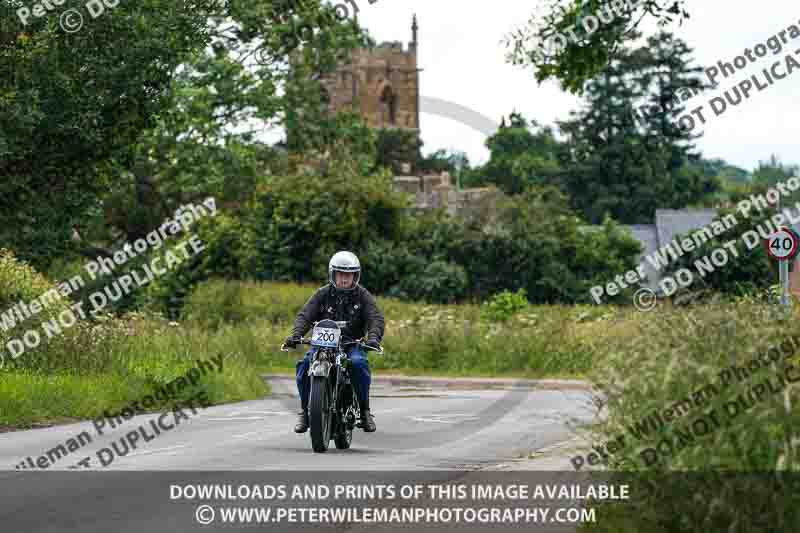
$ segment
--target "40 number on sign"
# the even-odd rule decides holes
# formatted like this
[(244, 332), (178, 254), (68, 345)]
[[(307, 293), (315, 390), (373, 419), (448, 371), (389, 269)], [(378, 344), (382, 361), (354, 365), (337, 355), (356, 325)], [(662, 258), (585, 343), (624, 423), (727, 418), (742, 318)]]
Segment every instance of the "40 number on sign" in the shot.
[(782, 261), (793, 259), (797, 255), (800, 238), (794, 231), (788, 228), (783, 227), (768, 237), (767, 244), (767, 250), (769, 255), (775, 260)]

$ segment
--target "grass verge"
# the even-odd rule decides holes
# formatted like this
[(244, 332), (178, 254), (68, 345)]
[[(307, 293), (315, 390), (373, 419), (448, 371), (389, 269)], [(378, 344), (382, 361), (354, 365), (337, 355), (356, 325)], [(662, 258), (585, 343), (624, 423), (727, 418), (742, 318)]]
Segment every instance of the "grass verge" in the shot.
[(689, 310), (662, 309), (650, 320), (633, 322), (630, 335), (606, 339), (601, 349), (606, 355), (590, 374), (591, 383), (605, 394), (606, 419), (586, 431), (585, 440), (599, 447), (613, 441), (626, 443), (609, 454), (607, 470), (617, 472), (617, 479), (631, 484), (631, 501), (600, 506), (596, 524), (583, 526), (583, 532), (764, 531), (798, 531), (800, 524), (800, 498), (796, 489), (800, 478), (800, 412), (796, 382), (800, 382), (800, 326), (797, 307), (786, 313), (775, 306), (745, 298), (733, 303), (709, 304)]

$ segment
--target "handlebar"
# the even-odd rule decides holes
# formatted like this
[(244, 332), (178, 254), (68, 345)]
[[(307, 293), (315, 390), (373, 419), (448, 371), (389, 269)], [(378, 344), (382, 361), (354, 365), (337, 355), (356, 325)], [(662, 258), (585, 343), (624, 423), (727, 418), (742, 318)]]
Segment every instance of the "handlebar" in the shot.
[[(361, 347), (366, 349), (370, 351), (375, 351), (380, 355), (384, 355), (384, 350), (382, 346), (379, 346), (379, 348), (374, 348), (365, 344), (362, 339), (357, 339), (357, 340), (340, 343), (342, 347), (347, 346), (355, 344), (359, 344)], [(310, 339), (301, 338), (297, 343), (298, 345), (302, 344), (311, 345)], [(284, 352), (288, 352), (290, 349), (285, 346), (285, 343), (282, 343), (280, 347), (280, 351)]]
[[(310, 344), (310, 340), (302, 338), (298, 340), (297, 344)], [(280, 351), (284, 352), (288, 352), (289, 350), (290, 349), (285, 346), (285, 343), (281, 343)]]
[(372, 351), (378, 352), (379, 355), (383, 355), (384, 351), (383, 347), (379, 344), (379, 348), (374, 348), (363, 343), (363, 339), (357, 339), (359, 340), (344, 342), (346, 343), (341, 343), (342, 346), (346, 346), (354, 344), (359, 344), (362, 348), (366, 348), (367, 350)]

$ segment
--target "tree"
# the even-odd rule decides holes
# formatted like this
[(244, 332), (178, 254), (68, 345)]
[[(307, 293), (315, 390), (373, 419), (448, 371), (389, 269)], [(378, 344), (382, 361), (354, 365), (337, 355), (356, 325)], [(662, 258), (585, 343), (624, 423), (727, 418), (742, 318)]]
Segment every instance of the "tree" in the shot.
[(772, 186), (779, 182), (783, 182), (792, 177), (798, 176), (800, 169), (797, 165), (791, 165), (782, 163), (780, 159), (776, 154), (772, 154), (767, 161), (759, 161), (758, 166), (753, 173), (753, 183), (759, 185)]
[[(18, 256), (40, 267), (56, 254), (68, 248), (74, 225), (99, 211), (101, 197), (114, 183), (108, 169), (142, 131), (154, 124), (155, 115), (166, 107), (171, 74), (188, 56), (205, 45), (208, 39), (207, 18), (219, 12), (219, 3), (210, 0), (126, 2), (86, 22), (80, 32), (68, 33), (60, 29), (58, 16), (30, 17), (26, 24), (16, 13), (22, 2), (3, 0), (0, 4), (0, 79), (0, 240), (16, 250)], [(83, 6), (73, 0), (61, 4), (60, 9)]]
[(553, 183), (555, 177), (559, 172), (558, 155), (559, 143), (555, 138), (552, 128), (542, 127), (535, 121), (528, 121), (518, 113), (512, 112), (509, 118), (509, 124), (505, 126), (505, 118), (496, 133), (487, 140), (486, 145), (490, 151), (490, 160), (481, 168), (470, 174), (464, 184), (475, 185), (494, 184), (508, 194), (520, 194), (528, 185)]
[(506, 197), (500, 202), (496, 221), (491, 224), (484, 224), (477, 220), (471, 224), (469, 234), (451, 245), (451, 254), (455, 261), (464, 266), (469, 276), (471, 293), (482, 299), (505, 290), (525, 289), (532, 303), (570, 303), (590, 301), (589, 289), (593, 286), (605, 282), (616, 274), (633, 268), (640, 245), (610, 219), (605, 219), (601, 228), (587, 228), (585, 221), (570, 208), (568, 199), (557, 187), (549, 186), (530, 186), (518, 195)]
[[(664, 274), (674, 276), (679, 269), (684, 268), (698, 272), (697, 262), (713, 267), (713, 253), (724, 248), (727, 243), (732, 243), (734, 251), (727, 247), (727, 252), (732, 259), (722, 268), (716, 268), (710, 271), (704, 271), (699, 281), (691, 290), (698, 290), (704, 288), (731, 294), (743, 294), (755, 290), (767, 288), (775, 282), (774, 262), (769, 257), (761, 243), (751, 248), (749, 242), (743, 238), (744, 234), (755, 230), (759, 227), (767, 228), (769, 219), (776, 213), (772, 208), (760, 212), (754, 212), (748, 220), (738, 224), (725, 233), (713, 237), (691, 251), (680, 257), (666, 268)], [(741, 218), (737, 209), (731, 207), (719, 211), (714, 220), (719, 221), (728, 215)], [(677, 241), (690, 236), (690, 231), (686, 235), (675, 235)]]
[[(691, 130), (681, 127), (685, 109), (681, 104), (689, 90), (700, 87), (696, 68), (691, 67), (690, 49), (680, 40), (668, 34), (661, 34), (648, 40), (644, 46), (633, 49), (625, 48), (588, 84), (585, 92), (586, 108), (558, 126), (569, 137), (562, 159), (563, 172), (561, 180), (575, 207), (590, 221), (598, 223), (607, 215), (628, 224), (651, 223), (656, 208), (681, 208), (709, 200), (720, 188), (718, 180), (706, 176), (693, 164), (700, 159), (692, 143), (697, 137)], [(651, 112), (638, 116), (636, 109), (644, 102)]]
[(427, 156), (421, 158), (417, 165), (419, 173), (431, 173), (440, 174), (443, 172), (449, 172), (452, 176), (456, 176), (460, 171), (469, 171), (471, 167), (469, 159), (466, 153), (462, 151), (439, 149)]
[[(268, 0), (238, 1), (194, 0), (178, 3), (153, 0), (143, 3), (122, 3), (86, 23), (81, 31), (72, 34), (59, 29), (59, 17), (32, 17), (26, 27), (16, 15), (17, 1), (1, 0), (0, 9), (0, 71), (13, 73), (0, 79), (0, 192), (3, 198), (1, 239), (17, 250), (19, 256), (43, 267), (56, 255), (69, 249), (74, 229), (81, 238), (79, 251), (94, 255), (104, 251), (86, 245), (97, 238), (109, 244), (116, 239), (140, 236), (180, 203), (200, 195), (234, 197), (253, 188), (255, 178), (261, 171), (263, 147), (253, 136), (265, 127), (287, 123), (287, 113), (307, 109), (305, 124), (317, 124), (313, 80), (289, 96), (280, 91), (286, 86), (291, 56), (310, 73), (332, 68), (343, 50), (365, 42), (362, 33), (350, 22), (338, 22), (334, 8), (313, 0), (279, 5)], [(79, 6), (77, 0), (67, 0), (61, 7)], [(324, 126), (313, 133), (325, 136)]]
[(682, 40), (666, 32), (661, 32), (648, 38), (645, 44), (631, 53), (630, 68), (633, 72), (648, 105), (640, 107), (640, 111), (645, 108), (656, 111), (641, 113), (637, 116), (644, 131), (644, 141), (649, 150), (665, 153), (668, 159), (666, 170), (671, 179), (663, 182), (664, 189), (660, 195), (669, 206), (686, 206), (718, 191), (721, 184), (713, 177), (707, 177), (693, 165), (701, 158), (693, 142), (702, 136), (694, 133), (693, 121), (686, 121), (687, 109), (683, 104), (699, 90), (707, 88), (700, 76), (703, 70), (699, 67), (692, 67), (692, 49)]
[[(780, 182), (786, 183), (787, 180), (792, 177), (800, 177), (800, 165), (784, 164), (776, 154), (772, 154), (767, 161), (759, 161), (758, 167), (754, 170), (752, 182), (753, 189), (758, 189), (765, 193), (767, 189)], [(781, 198), (781, 206), (787, 206), (796, 203), (800, 198), (800, 193), (796, 191), (789, 195)]]
[(409, 164), (413, 171), (417, 170), (422, 142), (417, 133), (413, 131), (393, 128), (384, 128), (377, 132), (375, 170), (382, 167), (387, 168), (396, 175), (403, 174), (402, 167), (404, 163)]
[(715, 158), (709, 159), (701, 158), (692, 164), (700, 169), (704, 176), (709, 177), (718, 177), (722, 179), (726, 179), (731, 182), (742, 183), (747, 183), (751, 182), (751, 173), (744, 169), (731, 164), (720, 158)]
[(568, 138), (562, 158), (563, 173), (561, 181), (575, 207), (592, 223), (600, 223), (606, 215), (627, 223), (644, 223), (650, 221), (656, 207), (660, 207), (661, 188), (658, 183), (665, 178), (665, 155), (663, 151), (648, 151), (644, 136), (633, 120), (634, 102), (644, 96), (641, 87), (627, 79), (632, 55), (628, 52), (610, 63), (597, 78), (588, 83), (585, 95), (586, 105), (584, 110), (571, 113), (571, 119), (559, 123), (559, 128)]
[[(656, 18), (660, 26), (670, 24), (675, 16), (681, 21), (690, 17), (684, 7), (687, 0), (669, 0), (665, 3), (654, 0), (631, 1), (627, 0), (556, 0), (550, 4), (549, 13), (536, 12), (529, 20), (526, 28), (517, 30), (506, 38), (506, 44), (511, 50), (506, 57), (512, 64), (532, 66), (537, 82), (553, 78), (559, 80), (563, 88), (574, 93), (583, 92), (587, 81), (598, 75), (621, 50), (626, 40), (630, 38), (645, 17)], [(555, 42), (557, 46), (547, 46)]]
[[(328, 175), (309, 173), (302, 175), (272, 176), (270, 180), (259, 186), (242, 217), (250, 235), (255, 239), (252, 258), (246, 270), (258, 280), (292, 280), (300, 282), (325, 280), (328, 259), (339, 249), (360, 250), (370, 242), (384, 240), (394, 241), (402, 230), (402, 223), (407, 215), (408, 200), (404, 194), (393, 191), (390, 177), (386, 174), (363, 175), (343, 145), (338, 157), (333, 159)], [(303, 186), (298, 188), (298, 181), (302, 178)]]

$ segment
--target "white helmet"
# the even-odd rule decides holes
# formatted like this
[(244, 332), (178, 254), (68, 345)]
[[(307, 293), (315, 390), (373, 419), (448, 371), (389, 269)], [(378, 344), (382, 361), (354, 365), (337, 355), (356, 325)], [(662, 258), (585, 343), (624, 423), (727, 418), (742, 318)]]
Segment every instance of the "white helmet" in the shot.
[[(357, 287), (360, 279), (361, 268), (359, 260), (355, 254), (347, 251), (340, 251), (333, 255), (329, 263), (329, 282), (336, 290), (351, 291)], [(350, 289), (341, 289), (336, 287), (334, 271), (347, 272), (351, 272), (355, 273), (353, 284)]]

